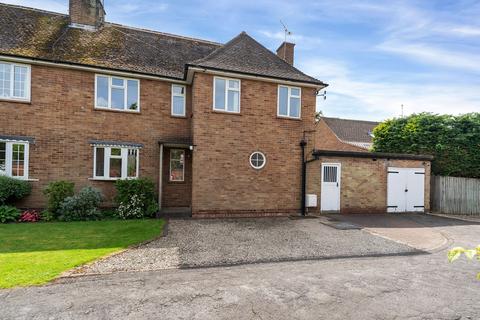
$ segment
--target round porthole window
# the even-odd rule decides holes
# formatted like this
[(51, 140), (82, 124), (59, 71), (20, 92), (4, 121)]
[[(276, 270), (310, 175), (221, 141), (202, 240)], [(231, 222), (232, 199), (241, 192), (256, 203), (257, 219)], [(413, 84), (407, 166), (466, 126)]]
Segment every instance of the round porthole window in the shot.
[(260, 152), (253, 152), (250, 156), (250, 165), (255, 169), (261, 169), (265, 166), (266, 162), (266, 158), (264, 154)]

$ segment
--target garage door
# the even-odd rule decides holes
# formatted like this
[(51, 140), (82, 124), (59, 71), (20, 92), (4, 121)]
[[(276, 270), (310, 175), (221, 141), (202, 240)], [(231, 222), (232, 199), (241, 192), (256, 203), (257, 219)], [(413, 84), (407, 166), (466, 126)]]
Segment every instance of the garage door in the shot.
[(388, 167), (387, 192), (387, 212), (407, 212), (424, 211), (424, 184), (425, 168), (402, 168)]

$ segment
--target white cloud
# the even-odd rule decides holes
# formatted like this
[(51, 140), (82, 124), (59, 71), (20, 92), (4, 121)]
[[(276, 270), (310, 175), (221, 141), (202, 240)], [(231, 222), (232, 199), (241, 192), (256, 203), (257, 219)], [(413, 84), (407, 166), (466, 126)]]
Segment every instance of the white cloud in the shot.
[(36, 8), (44, 10), (62, 13), (68, 13), (68, 1), (56, 0), (45, 0), (41, 1), (31, 0), (2, 0), (2, 2), (10, 4)]

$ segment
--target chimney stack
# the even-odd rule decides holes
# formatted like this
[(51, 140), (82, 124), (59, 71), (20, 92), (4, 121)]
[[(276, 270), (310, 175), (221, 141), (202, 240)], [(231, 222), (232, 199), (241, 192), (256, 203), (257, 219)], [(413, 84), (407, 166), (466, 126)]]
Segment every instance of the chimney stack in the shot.
[(96, 30), (102, 26), (104, 22), (105, 13), (103, 4), (103, 0), (69, 0), (69, 6), (70, 26), (90, 30)]
[(282, 59), (288, 63), (293, 66), (294, 60), (294, 48), (295, 44), (293, 43), (287, 42), (283, 42), (277, 50), (277, 56), (278, 56)]

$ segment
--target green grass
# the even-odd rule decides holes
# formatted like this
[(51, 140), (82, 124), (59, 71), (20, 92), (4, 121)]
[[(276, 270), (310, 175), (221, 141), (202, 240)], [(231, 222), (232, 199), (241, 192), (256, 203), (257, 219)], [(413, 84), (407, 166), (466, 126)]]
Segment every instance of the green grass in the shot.
[(63, 272), (70, 269), (94, 260), (132, 245), (155, 237), (159, 235), (164, 224), (164, 220), (132, 220), (126, 221), (112, 220), (110, 221), (75, 222), (61, 222), (26, 224), (12, 224), (0, 225), (0, 288), (43, 284), (53, 279)]

